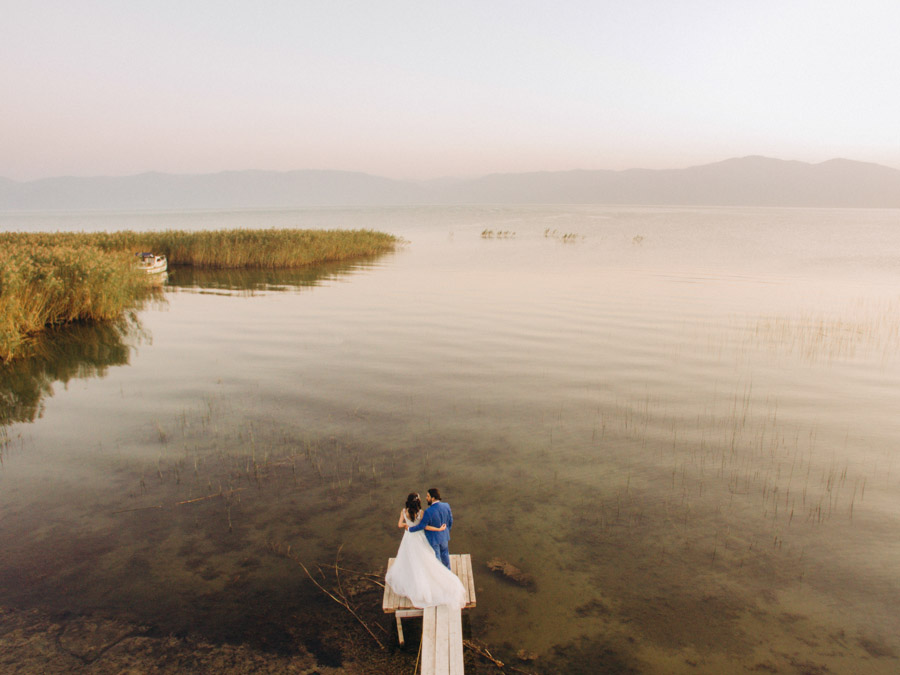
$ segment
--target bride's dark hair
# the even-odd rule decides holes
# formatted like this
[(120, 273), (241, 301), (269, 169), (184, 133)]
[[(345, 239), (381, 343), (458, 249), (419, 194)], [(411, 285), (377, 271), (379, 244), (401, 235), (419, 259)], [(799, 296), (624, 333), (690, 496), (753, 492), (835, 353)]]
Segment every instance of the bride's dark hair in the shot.
[(409, 516), (410, 521), (414, 521), (418, 513), (421, 509), (421, 502), (418, 493), (410, 493), (407, 498), (405, 506), (407, 512)]

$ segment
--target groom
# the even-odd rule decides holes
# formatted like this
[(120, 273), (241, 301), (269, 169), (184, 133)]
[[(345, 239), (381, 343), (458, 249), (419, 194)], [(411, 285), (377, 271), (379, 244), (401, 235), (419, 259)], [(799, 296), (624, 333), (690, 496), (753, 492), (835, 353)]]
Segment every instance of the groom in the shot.
[(440, 491), (436, 488), (431, 488), (427, 491), (426, 499), (428, 506), (419, 524), (409, 527), (409, 532), (416, 532), (422, 530), (427, 526), (440, 527), (446, 524), (446, 528), (442, 531), (425, 531), (425, 536), (435, 552), (437, 558), (449, 569), (450, 567), (449, 551), (448, 547), (453, 520), (451, 510), (449, 505), (441, 501)]

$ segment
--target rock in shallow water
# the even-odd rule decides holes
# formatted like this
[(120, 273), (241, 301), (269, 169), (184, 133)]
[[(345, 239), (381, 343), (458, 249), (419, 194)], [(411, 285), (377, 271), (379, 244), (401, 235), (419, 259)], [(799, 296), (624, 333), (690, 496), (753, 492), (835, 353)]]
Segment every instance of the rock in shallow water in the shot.
[(533, 577), (510, 563), (497, 558), (493, 558), (487, 562), (487, 566), (490, 570), (499, 574), (511, 581), (521, 586), (530, 588), (534, 586), (534, 581)]

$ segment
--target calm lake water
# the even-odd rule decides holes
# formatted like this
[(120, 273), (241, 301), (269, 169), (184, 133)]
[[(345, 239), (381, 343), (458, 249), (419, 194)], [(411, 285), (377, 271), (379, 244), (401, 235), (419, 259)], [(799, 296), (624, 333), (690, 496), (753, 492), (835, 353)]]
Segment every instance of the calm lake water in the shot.
[[(164, 292), (118, 326), (76, 327), (53, 336), (42, 359), (2, 371), (3, 433), (0, 482), (0, 605), (119, 614), (169, 632), (200, 632), (211, 639), (244, 640), (290, 650), (290, 621), (320, 601), (296, 566), (268, 551), (269, 543), (288, 545), (306, 563), (333, 563), (339, 549), (347, 567), (378, 569), (397, 548), (396, 516), (408, 491), (440, 486), (456, 517), (450, 551), (472, 553), (479, 599), (466, 628), (504, 661), (523, 648), (539, 657), (523, 667), (539, 672), (898, 672), (900, 650), (900, 211), (719, 208), (497, 207), (161, 213), (2, 214), (0, 228), (21, 230), (270, 227), (370, 228), (397, 234), (408, 243), (379, 259), (288, 273), (198, 273), (176, 268)], [(506, 560), (534, 578), (523, 588), (487, 570), (491, 558)], [(180, 504), (224, 491), (228, 496)]]

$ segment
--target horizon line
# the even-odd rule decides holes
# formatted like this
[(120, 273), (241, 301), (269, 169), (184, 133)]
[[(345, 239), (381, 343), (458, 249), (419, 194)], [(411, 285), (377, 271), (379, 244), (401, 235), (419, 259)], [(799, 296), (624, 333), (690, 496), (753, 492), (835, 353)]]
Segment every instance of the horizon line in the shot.
[(311, 173), (353, 174), (377, 178), (400, 183), (428, 183), (445, 180), (466, 181), (501, 175), (554, 174), (583, 172), (624, 173), (634, 171), (649, 171), (656, 172), (681, 171), (731, 162), (757, 159), (787, 164), (800, 164), (812, 167), (819, 166), (835, 162), (847, 162), (878, 167), (895, 171), (900, 169), (881, 163), (842, 157), (835, 157), (817, 162), (780, 158), (755, 154), (729, 157), (724, 159), (698, 164), (693, 164), (676, 168), (666, 168), (632, 167), (624, 169), (588, 169), (582, 168), (558, 169), (536, 169), (521, 171), (495, 171), (467, 176), (447, 175), (423, 179), (401, 178), (392, 178), (386, 175), (351, 169), (319, 169), (315, 168), (271, 169), (250, 168), (238, 169), (225, 169), (201, 172), (179, 172), (150, 169), (133, 173), (119, 174), (100, 174), (86, 175), (64, 174), (22, 180), (0, 176), (0, 180), (23, 184), (54, 180), (67, 179), (92, 180), (99, 179), (122, 179), (153, 175), (185, 177), (212, 176), (233, 173), (261, 173), (276, 174)]

